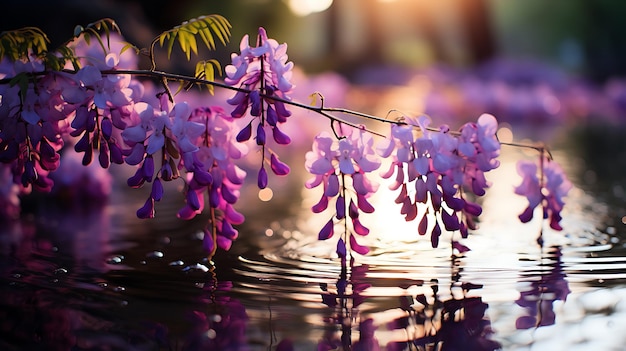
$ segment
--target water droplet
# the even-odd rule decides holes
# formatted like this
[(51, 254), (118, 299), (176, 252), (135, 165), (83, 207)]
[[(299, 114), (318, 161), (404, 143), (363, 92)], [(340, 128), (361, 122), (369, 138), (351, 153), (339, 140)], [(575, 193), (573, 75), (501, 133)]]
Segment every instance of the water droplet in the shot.
[(128, 305), (128, 301), (124, 300), (120, 302), (121, 307), (122, 306), (126, 306)]
[(182, 260), (179, 260), (171, 262), (170, 261), (169, 266), (180, 266), (184, 265), (184, 262)]
[(216, 314), (211, 316), (211, 320), (216, 323), (220, 323), (222, 320), (222, 316), (218, 314)]
[(216, 330), (210, 329), (207, 332), (207, 337), (210, 339), (214, 339), (217, 335), (215, 331)]
[(165, 236), (166, 237), (161, 238), (161, 243), (167, 245), (171, 243), (171, 239), (169, 237)]
[(57, 279), (52, 279), (51, 282), (53, 283), (57, 283), (60, 281)]
[(616, 232), (616, 228), (614, 227), (607, 227), (606, 232), (610, 235), (614, 235)]
[(193, 237), (194, 239), (199, 240), (203, 240), (204, 236), (204, 232), (203, 231), (199, 231), (197, 232), (193, 235)]
[(164, 256), (163, 252), (159, 251), (154, 251), (152, 252), (147, 254), (146, 257), (151, 258), (163, 258)]
[(121, 292), (125, 291), (125, 287), (121, 286), (118, 286), (114, 288), (113, 291), (117, 292)]
[(200, 288), (204, 288), (205, 284), (205, 283), (196, 282), (194, 285), (195, 287)]
[(106, 263), (111, 264), (120, 264), (124, 258), (124, 256), (118, 255), (114, 255), (116, 256), (109, 257), (106, 261)]
[(108, 285), (107, 283), (103, 282), (99, 283), (98, 282), (98, 286), (102, 288), (106, 288)]
[(208, 272), (209, 270), (209, 268), (204, 265), (197, 263), (196, 264), (188, 266), (184, 268), (183, 269), (184, 272), (197, 271)]
[(145, 265), (148, 263), (144, 260), (143, 260), (141, 261), (140, 262), (141, 265)]
[(22, 277), (22, 275), (18, 273), (15, 273), (11, 275), (13, 277), (11, 278), (17, 279), (21, 279)]
[(56, 275), (63, 274), (67, 274), (68, 272), (68, 270), (64, 268), (59, 268), (54, 271), (55, 276)]
[(55, 246), (54, 246), (51, 248), (52, 252), (58, 252), (59, 250), (59, 248)]

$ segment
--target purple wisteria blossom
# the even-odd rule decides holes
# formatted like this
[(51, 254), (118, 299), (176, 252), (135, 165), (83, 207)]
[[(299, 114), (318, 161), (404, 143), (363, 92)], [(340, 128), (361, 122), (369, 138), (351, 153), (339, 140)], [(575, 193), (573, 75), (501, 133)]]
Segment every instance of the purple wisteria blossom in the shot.
[(246, 146), (237, 142), (235, 136), (233, 117), (229, 116), (219, 107), (193, 109), (190, 116), (185, 117), (179, 124), (184, 124), (183, 133), (191, 145), (197, 145), (197, 150), (180, 151), (183, 155), (181, 165), (187, 169), (186, 205), (178, 213), (178, 217), (184, 219), (190, 219), (201, 213), (205, 206), (205, 193), (207, 197), (211, 216), (210, 222), (204, 230), (204, 248), (212, 254), (218, 246), (227, 251), (239, 234), (233, 226), (242, 223), (244, 219), (243, 215), (236, 211), (233, 206), (239, 198), (239, 190), (244, 181), (246, 173), (232, 161), (242, 158), (248, 151)]
[[(236, 139), (240, 142), (249, 141), (255, 131), (254, 137), (255, 143), (261, 147), (264, 160), (266, 152), (270, 152), (271, 168), (275, 175), (285, 175), (289, 173), (289, 166), (279, 161), (274, 152), (266, 151), (267, 137), (267, 128), (271, 129), (271, 136), (275, 143), (281, 145), (288, 145), (292, 139), (279, 129), (279, 125), (286, 122), (291, 113), (285, 106), (284, 100), (289, 100), (289, 94), (294, 86), (290, 81), (292, 73), (293, 63), (288, 61), (287, 44), (280, 44), (275, 40), (268, 37), (264, 28), (259, 28), (256, 47), (250, 47), (248, 34), (244, 36), (240, 44), (240, 54), (232, 54), (232, 64), (225, 67), (226, 77), (225, 82), (230, 85), (245, 89), (245, 91), (239, 91), (231, 98), (227, 102), (235, 107), (231, 114), (232, 118), (240, 118), (248, 114), (252, 116), (252, 120), (238, 133)], [(265, 188), (268, 184), (267, 172), (263, 161), (257, 176), (258, 188)]]
[[(178, 177), (174, 173), (173, 160), (178, 158), (179, 153), (172, 145), (176, 144), (176, 140), (171, 136), (173, 108), (164, 93), (161, 97), (160, 109), (156, 109), (144, 102), (134, 103), (133, 110), (129, 116), (129, 125), (121, 132), (121, 136), (130, 149), (124, 150), (125, 162), (130, 165), (138, 165), (137, 172), (127, 180), (128, 186), (136, 188), (143, 186), (145, 182), (152, 183), (151, 192), (145, 203), (137, 212), (138, 218), (153, 218), (155, 214), (154, 209), (155, 201), (160, 201), (164, 192), (162, 180), (168, 181)], [(155, 155), (158, 151), (161, 157), (157, 157), (157, 164), (155, 164)], [(183, 101), (182, 105), (187, 105)], [(158, 167), (157, 172), (154, 167)]]
[[(391, 164), (389, 169), (380, 175), (384, 178), (389, 178), (395, 175), (395, 180), (390, 186), (391, 190), (400, 190), (395, 202), (402, 205), (400, 211), (408, 222), (419, 218), (418, 232), (421, 236), (430, 233), (432, 247), (438, 246), (442, 228), (448, 231), (459, 231), (463, 238), (467, 237), (469, 229), (475, 229), (473, 218), (481, 213), (481, 207), (470, 200), (467, 195), (483, 196), (489, 184), (483, 174), (499, 166), (498, 160), (500, 145), (496, 137), (497, 122), (494, 116), (484, 114), (479, 117), (477, 123), (465, 123), (458, 132), (453, 133), (447, 125), (442, 125), (437, 130), (430, 127), (431, 120), (426, 116), (414, 117), (405, 117), (405, 125), (392, 125), (389, 137), (377, 145), (377, 153), (383, 157), (391, 157)], [(457, 241), (453, 240), (452, 246), (461, 252), (468, 249)], [(426, 210), (420, 215), (418, 211), (418, 203), (427, 205)]]
[[(338, 240), (337, 253), (342, 259), (346, 259), (348, 242), (351, 250), (360, 254), (366, 254), (370, 250), (365, 246), (361, 245), (357, 242), (356, 235), (364, 236), (369, 233), (369, 229), (360, 222), (359, 216), (360, 212), (370, 213), (375, 210), (366, 199), (377, 190), (378, 185), (367, 178), (365, 174), (377, 170), (380, 166), (380, 161), (373, 150), (373, 140), (370, 134), (363, 129), (357, 129), (342, 126), (343, 135), (337, 142), (326, 132), (322, 132), (315, 138), (312, 151), (307, 152), (306, 156), (305, 169), (315, 176), (304, 184), (308, 188), (314, 188), (322, 184), (323, 192), (319, 202), (311, 209), (316, 213), (322, 212), (328, 208), (329, 200), (336, 197), (334, 215), (319, 232), (318, 238), (325, 241), (334, 235), (335, 221), (346, 221), (349, 217), (351, 221), (351, 230)], [(351, 178), (351, 188), (347, 182), (347, 178)]]
[(560, 223), (562, 218), (561, 214), (564, 204), (563, 198), (567, 195), (572, 186), (571, 182), (566, 177), (561, 167), (555, 162), (544, 157), (540, 161), (540, 166), (533, 162), (524, 160), (518, 162), (517, 167), (518, 174), (522, 177), (522, 183), (515, 188), (515, 193), (526, 197), (529, 203), (527, 207), (519, 216), (520, 220), (525, 223), (530, 221), (534, 215), (534, 211), (537, 206), (542, 205), (543, 209), (543, 219), (549, 219), (550, 227), (555, 230), (562, 230)]
[[(58, 74), (50, 73), (30, 82), (27, 75), (23, 75), (24, 79), (23, 83), (12, 85), (0, 85), (0, 162), (10, 165), (13, 182), (24, 188), (46, 191), (51, 190), (53, 182), (47, 177), (48, 173), (58, 168), (60, 157), (58, 153), (64, 143), (62, 136), (65, 132), (63, 121), (71, 111), (64, 110), (60, 94), (63, 78), (55, 79)], [(0, 78), (12, 78), (20, 74), (40, 73), (45, 69), (40, 59), (30, 55), (14, 62), (4, 59), (0, 63)]]
[(140, 84), (127, 74), (103, 74), (102, 71), (113, 71), (123, 68), (136, 68), (136, 58), (128, 53), (120, 56), (122, 38), (114, 37), (108, 39), (110, 50), (104, 52), (100, 46), (95, 44), (87, 45), (81, 40), (75, 49), (79, 57), (84, 57), (81, 62), (83, 66), (73, 75), (67, 75), (73, 81), (63, 89), (61, 95), (64, 102), (75, 107), (76, 112), (71, 124), (72, 129), (71, 136), (79, 138), (75, 145), (75, 151), (84, 152), (83, 163), (88, 164), (93, 160), (93, 150), (98, 151), (98, 161), (103, 168), (109, 167), (110, 163), (123, 164), (123, 156), (121, 146), (118, 141), (119, 133), (125, 129), (128, 124), (132, 124), (134, 105), (142, 99), (142, 90), (134, 88)]

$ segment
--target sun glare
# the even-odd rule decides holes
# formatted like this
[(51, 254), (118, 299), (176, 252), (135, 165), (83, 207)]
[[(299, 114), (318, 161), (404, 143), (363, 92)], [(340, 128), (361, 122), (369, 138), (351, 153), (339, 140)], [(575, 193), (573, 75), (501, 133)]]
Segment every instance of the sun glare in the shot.
[(288, 0), (288, 5), (290, 9), (295, 15), (304, 17), (313, 13), (325, 11), (327, 9), (333, 4), (333, 0)]

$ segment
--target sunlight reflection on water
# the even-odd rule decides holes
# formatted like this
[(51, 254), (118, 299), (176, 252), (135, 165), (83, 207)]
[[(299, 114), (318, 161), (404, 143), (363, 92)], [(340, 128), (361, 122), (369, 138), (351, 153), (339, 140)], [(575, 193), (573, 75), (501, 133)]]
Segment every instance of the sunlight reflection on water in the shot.
[[(624, 294), (620, 283), (626, 278), (624, 258), (602, 256), (623, 254), (620, 239), (603, 232), (607, 206), (577, 187), (570, 192), (563, 220), (564, 231), (556, 232), (544, 225), (543, 231), (544, 247), (539, 246), (536, 242), (542, 226), (538, 212), (530, 223), (521, 224), (516, 217), (526, 207), (526, 199), (513, 194), (513, 189), (521, 180), (516, 172), (515, 162), (522, 154), (508, 151), (501, 158), (502, 166), (486, 175), (493, 185), (481, 203), (484, 210), (478, 230), (462, 241), (472, 250), (455, 258), (451, 258), (450, 234), (442, 236), (438, 249), (432, 249), (429, 239), (417, 234), (417, 222), (406, 222), (393, 202), (397, 195), (387, 189), (388, 183), (382, 183), (378, 193), (370, 199), (377, 209), (375, 213), (360, 218), (371, 231), (365, 242), (372, 249), (368, 255), (355, 257), (356, 262), (367, 267), (364, 277), (369, 286), (359, 294), (372, 301), (360, 306), (360, 318), (370, 317), (381, 330), (377, 334), (381, 343), (406, 340), (406, 336), (383, 327), (404, 311), (388, 307), (391, 300), (424, 293), (432, 281), (443, 288), (438, 290), (438, 298), (444, 300), (458, 297), (461, 285), (468, 282), (481, 287), (467, 296), (479, 296), (489, 305), (488, 314), (496, 331), (496, 338), (502, 342), (505, 349), (523, 349), (532, 345), (541, 350), (551, 342), (548, 338), (530, 336), (524, 324), (541, 317), (540, 323), (560, 328), (591, 307), (578, 301), (594, 293), (596, 286), (614, 287), (612, 296)], [(309, 207), (318, 201), (318, 191), (304, 190), (298, 243), (287, 237), (285, 245), (267, 252), (257, 261), (242, 258), (243, 269), (238, 273), (251, 276), (264, 271), (268, 280), (283, 280), (279, 285), (291, 286), (289, 281), (303, 283), (305, 288), (292, 296), (312, 308), (316, 299), (316, 284), (336, 280), (338, 262), (334, 253), (337, 238), (322, 242), (315, 240), (318, 231), (333, 213), (311, 214)], [(537, 317), (524, 299), (527, 293), (531, 301), (537, 299), (550, 310), (548, 316)], [(261, 294), (276, 290), (276, 284), (263, 290), (263, 284), (250, 284), (248, 289), (261, 289)], [(558, 155), (557, 159), (571, 169), (577, 165), (568, 163), (566, 155)], [(322, 322), (310, 314), (308, 321), (317, 325)], [(564, 345), (572, 345), (581, 341), (574, 340)], [(534, 289), (544, 292), (535, 296)], [(551, 320), (549, 314), (557, 314)], [(618, 317), (612, 315), (608, 321)]]
[[(626, 288), (626, 253), (623, 246), (623, 229), (606, 220), (611, 206), (577, 186), (571, 191), (564, 214), (562, 233), (544, 229), (544, 248), (535, 243), (542, 224), (536, 219), (524, 225), (516, 219), (527, 203), (512, 191), (519, 181), (514, 162), (521, 155), (506, 149), (501, 158), (502, 166), (486, 176), (494, 183), (481, 203), (484, 209), (479, 229), (462, 242), (472, 250), (452, 258), (449, 234), (443, 234), (438, 249), (431, 248), (430, 238), (417, 235), (417, 222), (406, 222), (393, 201), (397, 195), (384, 182), (372, 200), (378, 210), (361, 218), (372, 232), (364, 240), (372, 249), (367, 256), (356, 256), (354, 266), (344, 273), (335, 252), (337, 238), (318, 242), (316, 234), (333, 213), (312, 214), (309, 207), (318, 201), (319, 189), (302, 191), (301, 196), (292, 196), (288, 182), (276, 187), (273, 201), (289, 211), (270, 211), (270, 207), (246, 208), (251, 225), (242, 227), (241, 237), (230, 252), (217, 254), (214, 267), (203, 255), (198, 229), (203, 220), (182, 224), (174, 216), (181, 202), (164, 203), (157, 209), (163, 220), (144, 222), (133, 216), (142, 199), (117, 194), (110, 206), (90, 212), (82, 208), (77, 212), (53, 210), (39, 214), (38, 220), (4, 230), (2, 272), (4, 315), (19, 316), (1, 332), (11, 340), (29, 340), (25, 333), (16, 336), (15, 329), (49, 327), (52, 320), (63, 319), (59, 333), (88, 349), (99, 342), (165, 347), (161, 342), (206, 342), (209, 334), (213, 341), (237, 346), (234, 350), (269, 350), (281, 339), (292, 339), (299, 350), (366, 341), (382, 345), (391, 351), (406, 349), (407, 342), (429, 346), (450, 333), (460, 333), (469, 340), (493, 346), (494, 339), (506, 350), (572, 350), (574, 346), (619, 351), (626, 326)], [(555, 153), (571, 174), (580, 174), (580, 162), (564, 153)], [(483, 337), (463, 333), (478, 326)], [(300, 190), (302, 178), (291, 178)], [(32, 318), (38, 315), (46, 317), (40, 322)], [(129, 337), (129, 330), (141, 336)]]

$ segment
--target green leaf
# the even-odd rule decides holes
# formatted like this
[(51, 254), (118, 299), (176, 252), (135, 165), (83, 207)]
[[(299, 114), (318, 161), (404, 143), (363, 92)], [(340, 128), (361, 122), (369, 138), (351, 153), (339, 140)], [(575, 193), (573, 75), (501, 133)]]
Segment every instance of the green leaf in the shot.
[(25, 98), (28, 90), (29, 78), (29, 77), (27, 72), (23, 72), (18, 74), (10, 80), (9, 85), (11, 86), (15, 86), (15, 85), (19, 86), (20, 90), (20, 97), (23, 102)]
[(168, 60), (171, 56), (171, 54), (175, 40), (176, 36), (176, 33), (172, 33), (168, 35), (168, 46), (167, 48)]
[(135, 51), (136, 54), (139, 54), (140, 50), (139, 48), (138, 48), (134, 45), (130, 43), (126, 42), (124, 42), (125, 44), (120, 51), (120, 55), (124, 53), (126, 51), (131, 48)]
[(190, 57), (190, 52), (188, 52), (188, 36), (190, 36), (190, 34), (184, 31), (179, 31), (178, 38), (179, 44), (181, 49), (186, 55), (189, 61)]
[(174, 94), (174, 95), (178, 95), (184, 88), (186, 84), (184, 81), (180, 81), (179, 84), (179, 85), (175, 93)]
[(230, 24), (223, 16), (217, 15), (211, 15), (207, 16), (203, 16), (183, 22), (181, 25), (177, 26), (172, 29), (162, 33), (157, 37), (160, 46), (163, 47), (167, 39), (167, 47), (168, 59), (170, 58), (174, 43), (177, 40), (181, 49), (189, 61), (192, 52), (198, 56), (198, 49), (196, 35), (199, 35), (202, 42), (209, 50), (215, 50), (215, 43), (214, 34), (224, 46), (230, 38)]
[(316, 92), (309, 95), (310, 105), (312, 106), (316, 106), (318, 101), (319, 95), (320, 94)]
[(7, 56), (13, 60), (25, 58), (32, 54), (38, 55), (45, 54), (49, 40), (46, 35), (41, 29), (34, 27), (24, 27), (24, 28), (0, 33), (0, 40), (1, 56)]
[[(196, 55), (198, 54), (197, 43), (194, 35), (189, 35), (188, 38), (188, 49), (189, 49)], [(189, 50), (187, 53), (187, 59), (190, 60)]]
[(227, 42), (226, 36), (228, 32), (220, 25), (219, 21), (211, 21), (210, 26), (218, 37), (223, 45), (226, 45), (226, 40)]
[(104, 28), (105, 33), (107, 41), (107, 47), (110, 52), (110, 33), (108, 25), (107, 26), (106, 22), (102, 22), (102, 24)]
[(195, 75), (194, 73), (195, 78), (202, 79), (204, 76), (204, 61), (200, 61), (202, 62), (198, 62), (195, 67)]
[(215, 45), (212, 37), (209, 32), (207, 37), (207, 33), (205, 33), (209, 30), (205, 28), (201, 28), (198, 33), (200, 36), (206, 47), (210, 48), (211, 49), (215, 49)]

